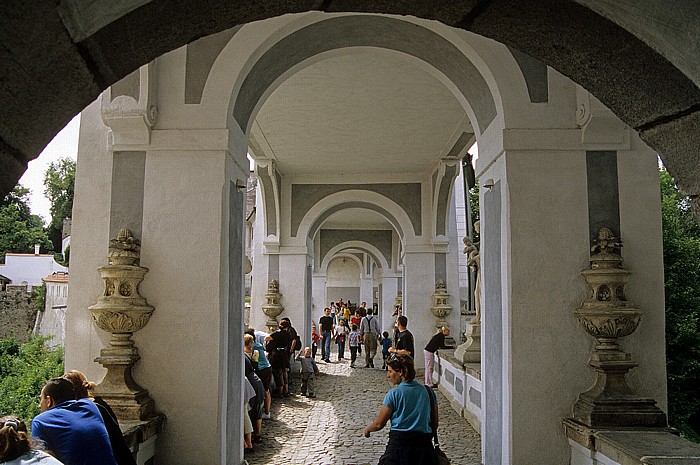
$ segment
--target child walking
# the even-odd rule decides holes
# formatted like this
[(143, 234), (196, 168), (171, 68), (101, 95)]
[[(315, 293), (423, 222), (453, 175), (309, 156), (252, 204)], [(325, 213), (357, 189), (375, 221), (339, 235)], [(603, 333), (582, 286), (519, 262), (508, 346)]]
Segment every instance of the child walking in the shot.
[(320, 334), (318, 334), (317, 329), (315, 324), (313, 324), (312, 327), (312, 335), (311, 333), (312, 341), (312, 358), (315, 360), (316, 355), (318, 347), (318, 341), (322, 339), (321, 338)]
[(315, 397), (315, 376), (320, 372), (312, 355), (311, 347), (306, 347), (304, 351), (297, 356), (297, 360), (301, 362), (301, 375), (302, 379), (301, 388), (301, 394), (307, 396), (311, 398)]
[(349, 344), (351, 355), (351, 362), (350, 367), (354, 368), (355, 361), (357, 357), (359, 346), (360, 348), (360, 334), (358, 330), (358, 326), (354, 323), (351, 328), (352, 330), (348, 336)]
[(389, 333), (385, 330), (382, 335), (383, 337), (381, 342), (382, 346), (383, 365), (382, 369), (386, 370), (387, 368), (386, 362), (389, 356), (389, 349), (392, 345), (392, 339), (389, 338)]

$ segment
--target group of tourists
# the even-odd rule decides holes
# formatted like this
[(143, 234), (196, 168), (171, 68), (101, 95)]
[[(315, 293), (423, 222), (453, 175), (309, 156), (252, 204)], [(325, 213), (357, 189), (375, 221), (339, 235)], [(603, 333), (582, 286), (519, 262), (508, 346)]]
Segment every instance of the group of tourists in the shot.
[(246, 392), (243, 399), (244, 405), (244, 448), (252, 451), (254, 443), (262, 442), (262, 420), (271, 419), (272, 398), (285, 398), (290, 396), (290, 388), (293, 379), (291, 371), (295, 361), (299, 361), (301, 382), (300, 393), (311, 398), (315, 397), (315, 379), (319, 371), (313, 356), (311, 347), (302, 348), (301, 339), (289, 318), (282, 318), (276, 331), (269, 334), (248, 327), (244, 335), (244, 355)]
[(98, 396), (94, 396), (95, 384), (87, 380), (82, 372), (73, 370), (60, 377), (48, 380), (41, 390), (39, 408), (41, 412), (31, 421), (31, 437), (24, 421), (16, 416), (11, 415), (0, 418), (0, 462), (4, 465), (28, 465), (32, 464), (51, 465), (76, 465), (93, 464), (116, 465), (136, 465), (133, 455), (125, 442), (115, 414), (106, 402)]

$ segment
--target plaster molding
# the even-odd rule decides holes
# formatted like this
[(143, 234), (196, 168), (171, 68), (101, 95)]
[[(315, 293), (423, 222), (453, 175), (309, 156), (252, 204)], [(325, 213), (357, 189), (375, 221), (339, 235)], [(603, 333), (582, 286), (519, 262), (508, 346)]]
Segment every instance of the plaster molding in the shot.
[(115, 89), (111, 86), (103, 92), (101, 99), (101, 114), (103, 122), (111, 129), (113, 145), (137, 145), (150, 144), (150, 131), (156, 124), (158, 113), (156, 102), (156, 90), (157, 78), (155, 61), (142, 66), (138, 70), (138, 90), (134, 93), (138, 98), (128, 95), (113, 95)]
[(279, 255), (306, 255), (310, 257), (309, 248), (305, 246), (279, 246)]
[(386, 260), (383, 254), (373, 245), (365, 242), (357, 241), (349, 241), (338, 244), (330, 249), (326, 255), (322, 260), (320, 266), (321, 271), (326, 270), (330, 262), (334, 257), (337, 254), (348, 249), (353, 248), (361, 251), (370, 255), (373, 260), (378, 263), (381, 269), (390, 269), (390, 265)]
[(263, 254), (269, 255), (270, 254), (278, 254), (280, 249), (280, 245), (279, 240), (276, 236), (271, 235), (263, 239)]
[(179, 151), (195, 152), (200, 151), (228, 151), (229, 147), (229, 133), (227, 129), (150, 129), (150, 141), (142, 144), (130, 143), (120, 143), (115, 140), (111, 148), (114, 151), (147, 151), (151, 152), (162, 151), (174, 152)]
[(629, 151), (630, 139), (630, 128), (627, 126), (596, 98), (580, 86), (576, 85), (576, 123), (581, 129), (581, 143), (589, 149), (594, 146), (604, 145), (608, 150), (611, 146), (617, 146), (624, 143)]
[(265, 159), (261, 158), (255, 162), (255, 173), (258, 177), (260, 190), (264, 208), (264, 234), (267, 236), (273, 235), (280, 238), (280, 215), (281, 187), (279, 181), (279, 174), (276, 169), (276, 163), (273, 159), (267, 158)]
[[(409, 239), (411, 240), (415, 239), (414, 230), (411, 220), (403, 208), (388, 198), (380, 194), (366, 190), (356, 190), (350, 189), (338, 192), (325, 197), (308, 210), (300, 222), (297, 231), (296, 238), (302, 238), (309, 237), (312, 227), (318, 219), (327, 211), (338, 205), (350, 202), (351, 203), (363, 202), (374, 205), (390, 214), (393, 218), (385, 217), (400, 234), (401, 240)], [(383, 214), (379, 210), (378, 213)], [(397, 224), (393, 224), (395, 220)]]
[(432, 191), (433, 196), (432, 201), (432, 225), (431, 223), (432, 234), (436, 236), (444, 235), (447, 231), (448, 218), (450, 213), (451, 197), (455, 181), (460, 171), (460, 165), (461, 159), (457, 158), (446, 158), (439, 161), (434, 169), (433, 173), (438, 173)]
[[(532, 151), (557, 150), (562, 151), (585, 150), (615, 150), (626, 151), (630, 150), (629, 130), (619, 132), (619, 138), (615, 141), (606, 141), (584, 140), (581, 128), (547, 129), (507, 128), (503, 130), (503, 151)], [(480, 174), (487, 168), (480, 168)]]

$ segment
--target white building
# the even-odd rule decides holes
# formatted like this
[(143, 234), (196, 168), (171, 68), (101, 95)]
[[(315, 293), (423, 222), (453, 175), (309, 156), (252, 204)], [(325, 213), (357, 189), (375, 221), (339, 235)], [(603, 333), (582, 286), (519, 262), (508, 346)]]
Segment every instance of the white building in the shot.
[(35, 254), (6, 253), (5, 258), (5, 263), (0, 265), (0, 274), (10, 279), (12, 285), (25, 284), (31, 288), (41, 286), (43, 278), (57, 272), (68, 273), (68, 268), (61, 265), (56, 262), (53, 255), (49, 254), (39, 254), (37, 247)]
[(46, 336), (52, 336), (48, 344), (64, 346), (66, 312), (68, 302), (69, 280), (69, 274), (66, 272), (55, 272), (43, 279), (46, 286), (45, 309), (37, 313), (34, 329), (36, 334)]

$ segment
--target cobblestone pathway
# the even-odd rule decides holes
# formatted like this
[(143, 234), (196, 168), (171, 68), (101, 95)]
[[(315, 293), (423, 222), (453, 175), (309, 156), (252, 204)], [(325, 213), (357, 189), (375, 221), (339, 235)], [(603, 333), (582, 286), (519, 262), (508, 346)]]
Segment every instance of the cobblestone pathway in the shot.
[[(389, 426), (367, 438), (362, 435), (364, 427), (376, 417), (385, 394), (390, 387), (382, 369), (350, 368), (348, 360), (329, 364), (318, 362), (321, 373), (317, 379), (316, 398), (312, 399), (298, 395), (300, 385), (298, 375), (294, 380), (293, 395), (284, 399), (273, 399), (272, 420), (263, 420), (263, 441), (255, 445), (253, 451), (245, 453), (245, 458), (250, 465), (308, 465), (361, 465), (376, 464), (386, 445)], [(440, 416), (439, 436), (442, 448), (455, 465), (476, 465), (481, 464), (480, 437), (470, 426), (467, 421), (459, 417), (442, 394), (438, 393)], [(381, 356), (374, 359), (381, 364)]]

